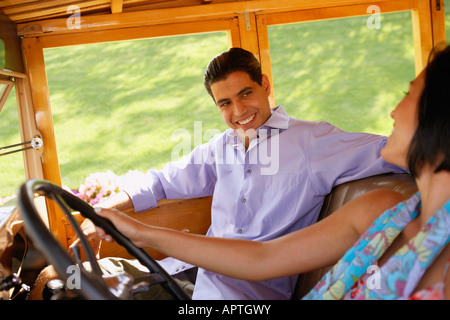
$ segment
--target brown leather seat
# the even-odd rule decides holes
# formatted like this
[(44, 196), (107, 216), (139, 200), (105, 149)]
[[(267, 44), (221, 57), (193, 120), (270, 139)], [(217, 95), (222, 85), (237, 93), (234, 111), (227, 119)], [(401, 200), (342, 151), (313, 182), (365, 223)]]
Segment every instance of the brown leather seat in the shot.
[[(392, 189), (408, 196), (414, 194), (417, 190), (416, 184), (410, 175), (406, 174), (383, 174), (345, 183), (334, 187), (325, 199), (319, 216), (319, 220), (323, 219), (335, 211), (349, 201), (371, 190), (378, 189)], [(296, 289), (293, 296), (293, 299), (298, 299), (307, 294), (329, 269), (329, 267), (305, 273), (300, 275), (298, 280)]]

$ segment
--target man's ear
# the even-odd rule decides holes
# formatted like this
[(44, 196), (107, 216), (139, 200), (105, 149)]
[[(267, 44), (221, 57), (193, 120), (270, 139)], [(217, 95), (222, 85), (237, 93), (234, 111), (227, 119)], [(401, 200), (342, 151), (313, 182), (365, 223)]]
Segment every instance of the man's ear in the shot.
[(262, 86), (264, 89), (268, 97), (270, 96), (271, 92), (271, 85), (269, 79), (269, 77), (267, 75), (263, 74), (262, 77)]

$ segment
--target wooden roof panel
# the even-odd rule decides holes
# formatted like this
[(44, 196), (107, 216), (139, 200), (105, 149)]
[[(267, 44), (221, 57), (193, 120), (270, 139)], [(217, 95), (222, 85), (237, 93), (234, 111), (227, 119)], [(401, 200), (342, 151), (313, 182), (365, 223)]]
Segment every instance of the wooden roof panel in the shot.
[(0, 0), (0, 8), (13, 22), (18, 23), (30, 22), (47, 19), (68, 17), (75, 11), (69, 10), (71, 5), (80, 8), (80, 13), (84, 15), (105, 14), (137, 11), (156, 9), (191, 6), (213, 3), (236, 2), (240, 0), (218, 0), (214, 1), (210, 0), (73, 0)]

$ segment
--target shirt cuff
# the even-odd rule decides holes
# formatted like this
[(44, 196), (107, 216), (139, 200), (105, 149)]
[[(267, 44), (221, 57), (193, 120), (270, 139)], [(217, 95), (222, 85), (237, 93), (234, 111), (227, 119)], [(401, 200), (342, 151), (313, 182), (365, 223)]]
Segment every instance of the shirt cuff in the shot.
[(156, 174), (151, 169), (149, 172), (145, 173), (134, 171), (125, 174), (121, 188), (124, 191), (129, 195), (133, 203), (135, 212), (141, 212), (157, 206), (157, 202), (166, 197), (162, 186)]

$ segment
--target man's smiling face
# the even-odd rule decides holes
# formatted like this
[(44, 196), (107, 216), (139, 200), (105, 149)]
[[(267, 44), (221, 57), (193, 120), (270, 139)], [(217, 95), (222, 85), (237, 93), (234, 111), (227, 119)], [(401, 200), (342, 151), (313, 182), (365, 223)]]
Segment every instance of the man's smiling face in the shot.
[(270, 84), (267, 76), (263, 75), (261, 87), (257, 82), (254, 82), (246, 72), (237, 71), (230, 74), (226, 79), (215, 82), (211, 85), (211, 90), (215, 101), (218, 108), (221, 113), (224, 120), (230, 128), (237, 130), (241, 129), (245, 132), (250, 129), (255, 130), (265, 123), (271, 115), (270, 104), (268, 98), (271, 91)]

